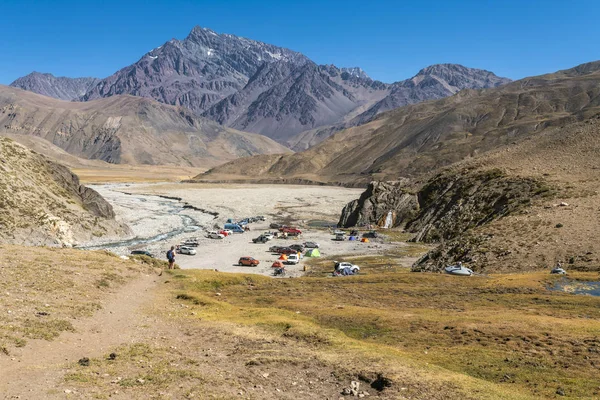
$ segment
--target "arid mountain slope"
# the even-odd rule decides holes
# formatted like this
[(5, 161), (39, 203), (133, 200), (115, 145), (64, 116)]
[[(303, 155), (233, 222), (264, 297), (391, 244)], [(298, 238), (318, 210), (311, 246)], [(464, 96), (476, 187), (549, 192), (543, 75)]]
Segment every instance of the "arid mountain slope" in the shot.
[(66, 168), (22, 146), (7, 138), (0, 138), (0, 224), (0, 243), (47, 245), (73, 245), (78, 240), (85, 240), (90, 238), (127, 232), (128, 228), (115, 222), (112, 207), (95, 191), (79, 184), (78, 177)]
[(29, 91), (46, 96), (68, 101), (77, 99), (89, 91), (100, 79), (88, 77), (80, 78), (56, 77), (52, 74), (46, 73), (33, 72), (28, 75), (19, 78), (10, 84), (10, 86)]
[(339, 132), (320, 144), (303, 152), (279, 157), (261, 157), (237, 160), (215, 168), (197, 178), (205, 179), (255, 178), (244, 171), (261, 171), (262, 180), (303, 179), (321, 182), (359, 183), (366, 184), (372, 180), (395, 180), (399, 177), (417, 177), (434, 170), (537, 135), (550, 127), (558, 127), (593, 118), (600, 113), (600, 61), (552, 74), (520, 80), (494, 89), (466, 90), (448, 98), (404, 107), (384, 113), (369, 123)]
[(165, 105), (149, 99), (127, 96), (118, 96), (84, 103), (60, 101), (10, 87), (0, 86), (0, 133), (31, 135), (43, 138), (73, 155), (84, 158), (101, 160), (113, 163), (178, 165), (187, 166), (210, 166), (239, 157), (257, 154), (286, 152), (287, 149), (266, 137), (222, 127), (211, 121), (197, 117), (184, 108)]
[(269, 64), (264, 64), (241, 90), (229, 96), (206, 111), (203, 115), (225, 125), (246, 131), (260, 133), (284, 143), (292, 136), (308, 129), (339, 122), (356, 114), (356, 112), (375, 103), (387, 95), (389, 85), (366, 78), (357, 77), (334, 66), (319, 66), (312, 62), (307, 62), (300, 66), (287, 62), (278, 62)]
[(498, 77), (491, 72), (483, 70), (470, 68), (455, 64), (436, 64), (423, 69), (412, 78), (389, 85), (385, 97), (375, 103), (366, 103), (346, 116), (343, 122), (328, 126), (321, 126), (314, 129), (301, 132), (288, 139), (286, 144), (295, 151), (305, 150), (319, 143), (336, 132), (350, 127), (364, 124), (372, 120), (378, 115), (383, 112), (408, 105), (430, 100), (445, 98), (465, 89), (493, 88), (509, 83), (510, 79)]

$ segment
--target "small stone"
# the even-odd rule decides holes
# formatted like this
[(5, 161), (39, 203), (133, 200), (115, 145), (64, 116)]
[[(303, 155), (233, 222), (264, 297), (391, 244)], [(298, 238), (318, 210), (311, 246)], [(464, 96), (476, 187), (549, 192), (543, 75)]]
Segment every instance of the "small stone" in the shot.
[(88, 366), (90, 365), (90, 361), (89, 358), (85, 357), (83, 358), (81, 358), (78, 362), (79, 365), (84, 366)]
[(141, 378), (138, 378), (137, 381), (138, 383), (143, 384), (145, 383), (145, 380)]
[(269, 377), (269, 373), (266, 373), (262, 374), (263, 378), (268, 378)]
[(556, 391), (556, 394), (560, 396), (564, 396), (566, 395), (564, 389), (560, 388), (559, 387)]
[(64, 392), (66, 394), (70, 394), (73, 392), (71, 390), (67, 389), (65, 389)]
[(221, 293), (218, 292), (214, 294), (217, 296), (221, 296)]
[(117, 358), (117, 354), (113, 352), (114, 353), (110, 353), (108, 359), (111, 360), (115, 360)]

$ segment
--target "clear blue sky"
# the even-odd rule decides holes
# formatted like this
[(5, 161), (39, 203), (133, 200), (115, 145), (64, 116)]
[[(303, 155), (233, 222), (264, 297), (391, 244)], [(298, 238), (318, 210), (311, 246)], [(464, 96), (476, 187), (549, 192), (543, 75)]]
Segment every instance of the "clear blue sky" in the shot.
[(448, 62), (490, 70), (499, 75), (516, 79), (566, 68), (585, 62), (600, 59), (600, 0), (559, 1), (515, 0), (493, 1), (405, 1), (399, 0), (363, 1), (313, 1), (230, 1), (178, 0), (162, 1), (114, 0), (100, 1), (1, 0), (0, 8), (0, 84), (6, 84), (34, 70), (62, 76), (86, 76), (105, 77), (136, 61), (146, 52), (173, 38), (183, 39), (196, 24), (219, 32), (238, 35), (300, 51), (318, 63), (331, 63), (341, 66), (360, 66), (375, 79), (390, 82), (408, 78), (427, 65)]

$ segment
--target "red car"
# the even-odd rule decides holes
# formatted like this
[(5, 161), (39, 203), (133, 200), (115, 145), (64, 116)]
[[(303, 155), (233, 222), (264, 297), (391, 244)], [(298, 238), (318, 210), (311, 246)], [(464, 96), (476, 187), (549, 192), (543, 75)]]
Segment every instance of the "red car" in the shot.
[(284, 247), (277, 250), (276, 253), (281, 254), (287, 254), (285, 255), (293, 254), (297, 254), (297, 250), (292, 249), (288, 247)]
[(248, 256), (244, 257), (241, 257), (239, 260), (238, 264), (242, 266), (251, 266), (253, 267), (258, 265), (259, 263), (260, 262), (252, 257), (246, 257)]
[(226, 238), (229, 234), (230, 233), (225, 230), (222, 230), (217, 232), (225, 236)]
[(289, 227), (284, 227), (282, 231), (283, 233), (287, 233), (288, 235), (295, 236), (302, 234), (301, 230), (297, 229), (299, 228)]

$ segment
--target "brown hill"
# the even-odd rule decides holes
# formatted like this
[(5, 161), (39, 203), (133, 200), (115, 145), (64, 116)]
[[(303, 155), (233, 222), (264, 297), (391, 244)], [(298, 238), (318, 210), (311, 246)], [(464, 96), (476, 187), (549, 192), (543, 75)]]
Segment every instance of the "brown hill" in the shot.
[(0, 138), (0, 224), (0, 243), (47, 245), (75, 245), (75, 236), (81, 240), (127, 232), (128, 228), (117, 223), (114, 219), (114, 213), (111, 206), (95, 191), (79, 184), (79, 178), (65, 167), (6, 138)]
[(260, 157), (237, 160), (212, 169), (197, 179), (253, 179), (256, 171), (261, 171), (260, 179), (276, 181), (283, 179), (304, 179), (321, 182), (353, 184), (360, 183), (365, 185), (371, 180), (396, 180), (399, 176), (416, 177), (434, 170), (537, 135), (550, 127), (557, 127), (592, 118), (600, 112), (600, 61), (552, 74), (520, 80), (498, 88), (463, 91), (451, 97), (396, 109), (381, 115), (369, 123), (339, 132), (320, 144), (303, 152), (279, 157)]
[(112, 163), (180, 165), (185, 166), (210, 166), (243, 156), (267, 153), (279, 153), (289, 151), (284, 147), (261, 135), (246, 133), (222, 127), (215, 123), (195, 116), (184, 108), (165, 105), (149, 99), (129, 96), (117, 96), (84, 103), (61, 101), (10, 87), (0, 86), (0, 134), (20, 134), (37, 136), (45, 139), (71, 154), (82, 158), (103, 160)]

